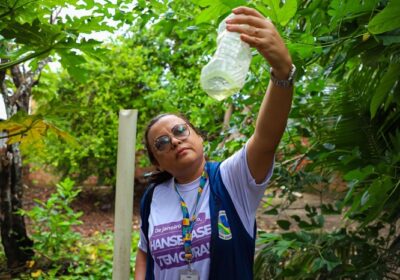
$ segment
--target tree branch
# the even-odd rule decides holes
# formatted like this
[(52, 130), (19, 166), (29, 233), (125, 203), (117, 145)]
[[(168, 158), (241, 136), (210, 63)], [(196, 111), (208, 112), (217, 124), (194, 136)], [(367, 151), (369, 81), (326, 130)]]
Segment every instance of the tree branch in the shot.
[[(32, 73), (32, 71), (28, 71), (28, 75), (33, 75), (33, 77), (41, 74), (42, 71), (47, 64), (53, 60), (49, 57), (48, 57), (44, 59), (40, 61), (39, 61), (37, 69)], [(37, 82), (35, 80), (35, 82), (31, 84), (33, 85)]]
[(13, 6), (8, 8), (10, 9), (6, 12), (0, 15), (0, 19), (12, 13), (12, 12), (17, 10), (23, 7), (24, 6), (28, 5), (32, 3), (37, 2), (37, 0), (33, 0), (29, 2), (27, 2), (23, 4), (18, 7), (16, 7), (19, 1), (20, 0), (16, 0)]
[(0, 19), (8, 15), (9, 14), (11, 14), (13, 10), (11, 9), (7, 10), (9, 11), (2, 13), (4, 14), (0, 14)]
[(5, 139), (16, 136), (24, 134), (30, 130), (28, 129), (26, 129), (26, 130), (16, 133), (4, 136), (0, 136), (0, 139)]
[[(33, 87), (39, 84), (40, 77), (42, 76), (42, 71), (45, 66), (52, 60), (50, 59), (52, 58), (48, 57), (39, 62), (37, 68), (33, 74), (32, 78), (32, 82), (31, 87)], [(35, 76), (38, 76), (37, 79), (34, 79)]]
[(11, 69), (12, 79), (16, 88), (18, 88), (22, 85), (24, 81), (23, 76), (18, 66), (16, 65), (14, 65)]
[[(33, 129), (36, 122), (38, 122), (38, 120), (33, 120), (35, 121), (32, 121), (30, 125), (26, 127), (27, 128), (19, 132), (13, 134), (9, 134), (5, 136), (0, 136), (0, 139), (4, 139), (20, 135), (27, 133), (29, 130)], [(7, 131), (6, 129), (2, 131)]]
[[(6, 71), (5, 70), (1, 70), (0, 73), (0, 84), (2, 84), (4, 82), (6, 74)], [(0, 62), (1, 64), (1, 60), (0, 58)]]
[(39, 52), (36, 52), (21, 58), (16, 60), (0, 64), (0, 71), (11, 67), (18, 64), (22, 63), (36, 57), (40, 56), (49, 52), (53, 49), (53, 46), (51, 46)]
[[(15, 78), (14, 84), (16, 85), (17, 89), (14, 95), (10, 97), (10, 104), (14, 105), (16, 102), (21, 108), (21, 106), (27, 110), (24, 104), (21, 104), (20, 97), (24, 94), (28, 93), (30, 96), (30, 91), (33, 86), (37, 84), (40, 77), (41, 72), (47, 63), (51, 61), (51, 58), (47, 58), (42, 60), (38, 63), (38, 67), (34, 72), (30, 71), (22, 75), (17, 66), (12, 66), (13, 81)], [(38, 75), (39, 75), (38, 79), (33, 79)]]
[[(10, 115), (9, 108), (11, 107), (9, 106), (10, 102), (9, 101), (8, 90), (6, 86), (5, 80), (6, 74), (6, 70), (0, 70), (0, 90), (5, 104), (7, 117), (11, 116)], [(0, 59), (0, 63), (5, 60), (7, 59)]]
[(223, 127), (223, 128), (221, 129), (226, 130), (229, 128), (229, 122), (233, 112), (233, 104), (231, 103), (225, 112), (224, 116)]
[(48, 23), (53, 24), (54, 24), (55, 21), (57, 17), (58, 17), (62, 10), (62, 8), (59, 8), (59, 9), (57, 12), (56, 9), (53, 11), (50, 17), (50, 22)]

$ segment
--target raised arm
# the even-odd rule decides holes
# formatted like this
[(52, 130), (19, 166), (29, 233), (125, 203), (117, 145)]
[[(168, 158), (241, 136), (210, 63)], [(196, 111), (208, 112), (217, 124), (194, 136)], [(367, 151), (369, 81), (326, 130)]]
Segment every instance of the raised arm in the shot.
[[(258, 184), (265, 178), (272, 165), (275, 151), (279, 143), (285, 129), (291, 105), (293, 93), (293, 87), (286, 88), (280, 87), (270, 82), (258, 114), (255, 131), (249, 141), (247, 148), (247, 159), (250, 171)], [(270, 20), (267, 19), (257, 11), (253, 9), (245, 7), (238, 7), (233, 10), (235, 17), (227, 21), (227, 30), (241, 33), (241, 39), (257, 49), (270, 65), (273, 69), (274, 76), (280, 80), (287, 80), (292, 68), (292, 60), (287, 48), (283, 40)]]

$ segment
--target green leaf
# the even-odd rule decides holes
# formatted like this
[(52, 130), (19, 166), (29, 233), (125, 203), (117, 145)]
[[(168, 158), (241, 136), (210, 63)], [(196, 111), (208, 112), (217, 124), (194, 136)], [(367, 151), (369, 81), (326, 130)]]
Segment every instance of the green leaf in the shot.
[(281, 240), (277, 242), (275, 246), (273, 246), (272, 251), (276, 253), (279, 257), (281, 256), (287, 251), (294, 246), (294, 241)]
[(298, 55), (301, 58), (306, 59), (312, 56), (313, 54), (321, 52), (322, 48), (318, 46), (315, 42), (315, 39), (311, 34), (305, 33), (300, 36), (300, 38), (295, 41), (291, 41), (287, 43), (287, 45), (291, 53)]
[(222, 14), (227, 13), (230, 9), (226, 6), (218, 2), (217, 3), (205, 9), (197, 16), (195, 20), (196, 24), (198, 24), (206, 22), (210, 23), (212, 19), (213, 19), (217, 20)]
[(61, 56), (62, 62), (62, 63), (64, 66), (68, 65), (72, 65), (74, 66), (82, 64), (86, 62), (86, 59), (82, 56), (74, 52), (62, 50), (63, 49), (60, 49), (56, 52)]
[(292, 215), (291, 218), (293, 218), (296, 222), (300, 222), (301, 220), (300, 216), (296, 215)]
[(365, 167), (364, 168), (351, 170), (351, 171), (345, 174), (343, 178), (348, 181), (355, 180), (362, 181), (374, 172), (374, 167), (370, 165), (369, 165)]
[(70, 75), (78, 81), (82, 83), (84, 83), (87, 81), (88, 77), (88, 75), (86, 69), (84, 69), (78, 66), (70, 65), (68, 67), (67, 65), (67, 70)]
[(310, 230), (316, 228), (318, 227), (316, 227), (310, 223), (309, 223), (305, 221), (300, 221), (298, 224), (298, 225), (301, 229)]
[(319, 258), (315, 258), (313, 262), (311, 267), (312, 271), (312, 272), (316, 272), (323, 268), (325, 265), (326, 264), (324, 259)]
[(331, 261), (321, 258), (316, 258), (313, 262), (312, 267), (312, 271), (315, 272), (320, 270), (324, 267), (327, 266), (328, 271), (332, 271), (335, 267), (341, 264), (341, 262), (339, 261)]
[(334, 205), (330, 204), (322, 204), (321, 207), (321, 213), (324, 215), (337, 215), (341, 213), (340, 209), (335, 208)]
[(345, 1), (341, 0), (335, 0), (330, 2), (330, 9), (328, 13), (334, 20), (338, 22), (343, 19), (348, 19), (356, 17), (365, 12), (367, 13), (373, 10), (379, 0), (373, 0), (353, 1), (349, 0)]
[(67, 221), (62, 221), (64, 222), (60, 222), (56, 225), (61, 226), (70, 226), (71, 224), (71, 222)]
[(300, 13), (305, 15), (306, 14), (311, 14), (319, 7), (322, 0), (313, 0), (315, 1), (311, 1), (307, 8), (301, 11)]
[(399, 28), (400, 28), (400, 6), (398, 0), (391, 0), (389, 4), (370, 21), (368, 25), (368, 29), (370, 33), (374, 34), (378, 34), (393, 30)]
[(278, 210), (276, 208), (272, 208), (272, 209), (265, 211), (264, 214), (269, 215), (278, 215)]
[(375, 116), (378, 109), (385, 99), (386, 99), (387, 95), (393, 87), (399, 77), (400, 68), (400, 64), (391, 64), (386, 72), (382, 78), (375, 92), (371, 101), (370, 108), (371, 119), (373, 119)]
[(157, 12), (158, 14), (166, 12), (168, 8), (168, 6), (158, 2), (158, 0), (150, 0), (151, 4)]
[(370, 197), (369, 191), (367, 189), (362, 196), (361, 199), (360, 207), (361, 206), (362, 206), (366, 205)]
[(371, 185), (363, 194), (361, 198), (360, 210), (366, 210), (371, 207), (377, 209), (379, 209), (386, 200), (387, 199), (389, 190), (391, 190), (394, 186), (393, 182), (387, 177), (383, 177), (385, 178), (380, 178), (373, 181)]
[(397, 44), (400, 43), (400, 29), (399, 29), (396, 31), (387, 33), (380, 35), (378, 35), (375, 37), (381, 40), (382, 40), (384, 46), (389, 46), (393, 44)]
[(289, 221), (285, 220), (277, 220), (277, 224), (280, 225), (278, 226), (285, 230), (289, 230), (291, 223)]
[(199, 5), (201, 7), (207, 7), (216, 3), (216, 1), (214, 0), (192, 0), (193, 3)]
[(280, 235), (272, 233), (261, 232), (258, 236), (257, 240), (257, 244), (264, 244), (269, 243), (280, 240), (283, 238)]
[(228, 7), (232, 9), (237, 7), (239, 6), (243, 6), (247, 5), (247, 1), (243, 0), (220, 0), (221, 2), (222, 3)]
[(302, 231), (298, 231), (294, 234), (296, 235), (296, 239), (301, 242), (305, 243), (309, 243), (313, 241), (314, 239), (313, 234), (312, 232)]
[(146, 1), (144, 0), (139, 0), (137, 1), (139, 6), (139, 7), (143, 8), (146, 7)]
[(326, 264), (327, 264), (328, 271), (332, 271), (335, 267), (341, 264), (341, 262), (339, 261), (330, 261), (326, 260)]
[(330, 143), (323, 143), (323, 147), (326, 149), (331, 151), (335, 149), (335, 145)]
[(94, 7), (95, 3), (95, 1), (93, 0), (85, 0), (86, 7), (84, 7), (88, 10), (92, 9)]
[(313, 225), (314, 223), (316, 227), (318, 227), (322, 228), (324, 226), (325, 220), (324, 216), (322, 215), (317, 215), (317, 216), (313, 218)]
[(282, 26), (286, 26), (287, 24), (290, 20), (296, 13), (297, 9), (297, 0), (286, 0), (282, 6), (280, 0), (263, 0), (264, 4), (268, 5), (270, 9), (270, 10), (263, 11), (267, 13), (267, 14), (272, 20), (273, 21), (278, 23)]

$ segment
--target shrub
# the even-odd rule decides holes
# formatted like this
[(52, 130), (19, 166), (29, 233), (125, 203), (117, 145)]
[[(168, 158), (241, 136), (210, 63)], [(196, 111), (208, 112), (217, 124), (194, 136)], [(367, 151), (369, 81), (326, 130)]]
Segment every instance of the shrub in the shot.
[[(30, 210), (21, 210), (20, 214), (27, 216), (32, 220), (32, 230), (31, 237), (34, 243), (35, 258), (27, 263), (28, 272), (20, 275), (21, 279), (110, 279), (112, 275), (113, 247), (113, 232), (100, 233), (96, 232), (93, 237), (84, 238), (78, 233), (73, 230), (73, 226), (81, 225), (83, 223), (79, 219), (83, 212), (76, 212), (70, 207), (71, 203), (79, 193), (80, 189), (74, 188), (74, 183), (71, 179), (66, 179), (57, 185), (56, 192), (45, 202), (36, 199), (37, 205)], [(131, 267), (134, 267), (137, 245), (139, 237), (139, 233), (133, 233), (132, 242)]]

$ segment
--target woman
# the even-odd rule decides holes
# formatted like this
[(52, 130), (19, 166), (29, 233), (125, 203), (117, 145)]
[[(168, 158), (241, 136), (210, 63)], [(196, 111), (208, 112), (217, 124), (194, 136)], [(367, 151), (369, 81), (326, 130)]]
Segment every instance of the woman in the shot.
[(289, 53), (282, 39), (272, 23), (255, 10), (247, 7), (238, 7), (232, 11), (237, 16), (227, 21), (227, 30), (240, 33), (241, 39), (257, 49), (272, 67), (271, 79), (260, 109), (254, 133), (243, 148), (220, 164), (206, 162), (203, 152), (203, 140), (190, 123), (182, 117), (172, 114), (160, 115), (150, 123), (146, 132), (146, 142), (151, 161), (159, 170), (173, 178), (165, 178), (145, 194), (141, 204), (141, 237), (136, 259), (135, 279), (253, 279), (252, 271), (255, 243), (255, 218), (256, 210), (272, 173), (274, 154), (285, 128), (292, 100), (294, 67)]

